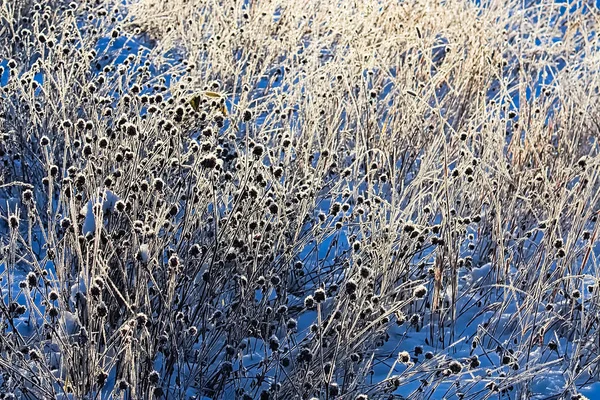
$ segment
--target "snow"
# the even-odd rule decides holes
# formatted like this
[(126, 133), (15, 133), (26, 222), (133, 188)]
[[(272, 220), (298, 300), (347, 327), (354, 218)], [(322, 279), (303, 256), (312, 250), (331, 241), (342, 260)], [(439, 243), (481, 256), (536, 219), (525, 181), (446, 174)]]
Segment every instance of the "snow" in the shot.
[(87, 203), (81, 210), (81, 214), (84, 215), (84, 219), (82, 229), (82, 233), (86, 236), (88, 233), (93, 234), (96, 230), (96, 219), (98, 216), (94, 214), (94, 205), (101, 204), (103, 216), (114, 211), (115, 205), (120, 198), (108, 189), (105, 189), (103, 193), (100, 193), (96, 199), (90, 199)]
[(600, 399), (600, 382), (595, 382), (597, 383), (592, 384), (581, 389), (580, 393), (586, 396), (591, 400), (596, 399)]
[(481, 285), (489, 283), (490, 274), (491, 270), (491, 263), (487, 263), (480, 267), (473, 268), (470, 275), (471, 277), (471, 282), (474, 284)]
[(140, 260), (144, 263), (148, 263), (148, 262), (150, 258), (150, 253), (148, 244), (141, 244), (139, 248), (139, 252)]

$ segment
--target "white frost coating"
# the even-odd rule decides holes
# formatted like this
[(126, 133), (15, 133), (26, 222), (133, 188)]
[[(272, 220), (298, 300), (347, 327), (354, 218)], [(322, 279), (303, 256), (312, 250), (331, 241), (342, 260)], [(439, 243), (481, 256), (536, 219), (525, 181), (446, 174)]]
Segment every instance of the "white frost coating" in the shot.
[[(85, 217), (82, 228), (82, 233), (85, 235), (89, 233), (94, 233), (96, 228), (96, 222), (93, 210), (94, 203), (94, 199), (90, 199), (86, 205), (82, 208), (81, 212)], [(102, 209), (104, 214), (109, 212), (113, 212), (116, 202), (121, 199), (111, 191), (106, 189), (103, 196), (99, 196), (96, 200), (96, 204), (102, 204)]]

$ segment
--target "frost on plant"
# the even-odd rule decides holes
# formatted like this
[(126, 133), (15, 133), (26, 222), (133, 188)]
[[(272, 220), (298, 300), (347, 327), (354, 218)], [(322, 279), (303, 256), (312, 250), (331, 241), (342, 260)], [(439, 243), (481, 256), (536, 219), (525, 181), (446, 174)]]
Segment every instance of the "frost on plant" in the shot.
[(421, 0), (207, 2), (198, 0), (148, 0), (124, 1), (0, 0), (0, 398), (47, 399), (409, 399), (573, 399), (598, 396), (600, 375), (598, 271), (599, 156), (598, 151), (598, 11), (590, 2)]

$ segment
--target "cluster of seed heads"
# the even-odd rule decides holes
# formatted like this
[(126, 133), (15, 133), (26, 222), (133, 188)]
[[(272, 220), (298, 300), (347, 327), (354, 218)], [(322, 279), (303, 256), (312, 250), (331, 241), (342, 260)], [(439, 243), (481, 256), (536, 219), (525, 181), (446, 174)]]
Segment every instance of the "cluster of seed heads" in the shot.
[[(537, 362), (560, 370), (564, 341), (579, 355), (570, 392), (577, 393), (581, 375), (598, 376), (597, 349), (589, 345), (597, 335), (600, 311), (593, 246), (597, 236), (597, 128), (593, 123), (597, 85), (582, 60), (586, 46), (554, 45), (561, 32), (553, 27), (516, 40), (505, 27), (518, 27), (522, 20), (506, 10), (518, 9), (528, 20), (559, 19), (581, 27), (592, 23), (581, 8), (557, 17), (551, 7), (525, 7), (517, 0), (505, 0), (481, 13), (482, 4), (403, 2), (379, 9), (366, 2), (353, 5), (324, 1), (227, 4), (149, 0), (133, 5), (111, 0), (98, 3), (31, 0), (0, 8), (7, 29), (0, 31), (0, 209), (0, 286), (2, 290), (0, 366), (8, 366), (0, 381), (4, 397), (56, 398), (59, 393), (74, 397), (173, 398), (190, 391), (209, 398), (274, 399), (367, 399), (396, 394), (416, 382), (425, 397), (452, 381), (449, 397), (476, 398), (483, 391), (507, 395), (516, 390), (525, 395)], [(571, 67), (554, 71), (554, 81), (518, 103), (505, 94), (540, 84), (531, 78), (549, 73), (540, 66), (567, 59)], [(460, 342), (462, 314), (478, 315), (476, 336)], [(464, 374), (479, 373), (485, 363), (495, 364), (480, 386), (458, 385)], [(445, 346), (462, 344), (465, 357), (454, 356)], [(520, 72), (523, 53), (528, 55), (526, 75)], [(592, 40), (576, 32), (574, 42)], [(407, 345), (412, 337), (423, 338), (423, 343)]]

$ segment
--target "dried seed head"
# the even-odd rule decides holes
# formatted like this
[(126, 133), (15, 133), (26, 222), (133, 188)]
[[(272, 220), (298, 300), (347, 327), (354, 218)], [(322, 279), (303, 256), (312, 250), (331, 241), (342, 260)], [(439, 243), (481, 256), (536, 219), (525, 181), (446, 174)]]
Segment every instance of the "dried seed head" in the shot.
[(126, 203), (124, 201), (120, 200), (118, 200), (115, 204), (115, 209), (119, 212), (121, 213), (125, 211), (126, 207)]
[(255, 144), (252, 150), (252, 154), (257, 158), (259, 158), (263, 155), (264, 151), (264, 146), (263, 146), (260, 144)]
[(271, 214), (277, 214), (279, 209), (278, 205), (274, 202), (272, 202), (268, 207), (269, 210)]
[(61, 227), (66, 230), (67, 229), (71, 226), (71, 220), (68, 218), (63, 218), (61, 221)]
[(213, 154), (208, 154), (201, 159), (200, 164), (203, 167), (208, 169), (212, 169), (216, 167), (217, 165), (217, 157)]
[(317, 303), (321, 303), (321, 302), (325, 301), (326, 297), (326, 293), (324, 289), (320, 288), (314, 291), (314, 298)]
[(407, 351), (403, 351), (398, 354), (398, 361), (405, 364), (409, 362), (410, 362), (410, 355)]
[(146, 314), (142, 313), (138, 313), (136, 316), (136, 323), (139, 328), (142, 328), (146, 326), (148, 322), (148, 318)]
[(19, 220), (17, 216), (15, 215), (10, 215), (9, 218), (9, 225), (11, 229), (15, 230), (19, 228)]
[(98, 315), (98, 316), (102, 318), (107, 316), (108, 314), (108, 309), (106, 305), (103, 301), (100, 301), (96, 307), (96, 311)]
[(350, 295), (355, 293), (356, 292), (358, 288), (358, 284), (352, 279), (351, 279), (346, 282), (345, 287), (346, 293)]
[(280, 315), (285, 315), (288, 311), (288, 307), (285, 305), (280, 305), (277, 309), (276, 313)]
[(27, 284), (29, 288), (34, 288), (38, 286), (38, 279), (37, 275), (33, 272), (29, 272), (26, 278)]
[(455, 360), (451, 362), (448, 367), (453, 374), (458, 374), (461, 372), (462, 368), (462, 364), (459, 362)]
[(125, 126), (125, 131), (127, 135), (133, 137), (133, 136), (137, 136), (138, 132), (137, 126), (134, 124), (130, 123), (126, 123)]
[(98, 298), (101, 294), (101, 290), (100, 286), (96, 285), (97, 284), (92, 284), (90, 288), (90, 293), (94, 298)]
[(360, 271), (360, 276), (365, 279), (369, 278), (372, 274), (372, 269), (366, 266), (361, 266)]
[(315, 300), (313, 296), (312, 295), (308, 295), (304, 300), (304, 304), (305, 308), (309, 309), (309, 310), (314, 308), (315, 306)]
[(100, 371), (97, 376), (97, 384), (100, 386), (104, 386), (108, 377), (108, 373), (104, 371)]
[(158, 191), (162, 191), (164, 187), (164, 182), (163, 180), (159, 178), (155, 178), (153, 182), (153, 185), (154, 189)]
[(423, 285), (419, 285), (414, 289), (413, 294), (415, 297), (420, 299), (424, 297), (427, 293), (427, 288)]
[(588, 231), (584, 231), (582, 235), (583, 239), (585, 240), (589, 240), (591, 236), (591, 233)]
[(22, 195), (24, 201), (26, 202), (30, 202), (33, 198), (33, 192), (30, 190), (28, 189), (24, 191)]
[(275, 352), (279, 350), (280, 344), (279, 338), (277, 336), (273, 335), (269, 338), (269, 348), (273, 351)]
[(233, 366), (231, 362), (227, 361), (224, 361), (219, 365), (219, 369), (223, 374), (228, 375), (233, 371)]
[(288, 330), (293, 331), (296, 329), (297, 329), (298, 324), (296, 319), (291, 318), (286, 322), (286, 326)]
[(419, 324), (421, 320), (421, 318), (419, 314), (413, 314), (410, 319), (411, 324), (415, 326)]
[(272, 275), (270, 281), (273, 286), (278, 286), (281, 282), (281, 278), (277, 275)]
[(158, 371), (154, 370), (150, 372), (148, 376), (148, 381), (151, 383), (149, 384), (155, 385), (159, 383), (160, 379), (160, 375)]

